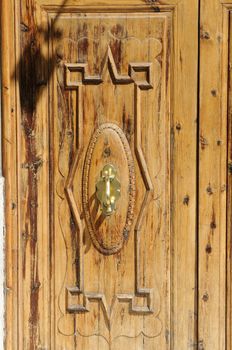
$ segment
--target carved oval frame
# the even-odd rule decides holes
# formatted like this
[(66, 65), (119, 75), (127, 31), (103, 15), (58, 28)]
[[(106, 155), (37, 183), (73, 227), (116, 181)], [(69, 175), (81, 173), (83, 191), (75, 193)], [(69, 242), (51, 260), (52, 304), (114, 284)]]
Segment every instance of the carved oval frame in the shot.
[[(86, 225), (93, 243), (97, 250), (106, 255), (114, 254), (118, 252), (123, 248), (124, 242), (128, 240), (130, 231), (133, 221), (134, 216), (135, 194), (135, 170), (134, 163), (130, 147), (127, 139), (122, 129), (117, 125), (113, 123), (104, 123), (97, 128), (93, 134), (89, 143), (85, 158), (82, 180), (82, 200), (84, 216), (85, 216)], [(89, 206), (89, 191), (88, 187), (89, 181), (89, 175), (92, 156), (96, 143), (99, 137), (105, 129), (110, 129), (117, 133), (122, 143), (125, 153), (127, 159), (127, 163), (129, 172), (129, 191), (128, 195), (129, 197), (127, 213), (126, 218), (126, 222), (122, 233), (123, 239), (120, 244), (115, 246), (110, 249), (104, 248), (96, 238), (95, 229), (92, 222), (91, 217)]]

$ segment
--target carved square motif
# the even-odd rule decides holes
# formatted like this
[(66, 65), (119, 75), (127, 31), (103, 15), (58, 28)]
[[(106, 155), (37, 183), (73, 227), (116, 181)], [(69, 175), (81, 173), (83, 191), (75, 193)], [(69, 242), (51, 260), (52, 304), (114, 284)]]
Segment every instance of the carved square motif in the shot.
[(133, 81), (142, 89), (149, 89), (153, 87), (152, 81), (153, 77), (152, 63), (130, 63), (129, 68), (129, 74)]
[(76, 313), (85, 312), (87, 311), (85, 306), (84, 305), (84, 297), (82, 293), (81, 293), (79, 289), (74, 287), (75, 288), (67, 288), (66, 291), (66, 308), (69, 313)]

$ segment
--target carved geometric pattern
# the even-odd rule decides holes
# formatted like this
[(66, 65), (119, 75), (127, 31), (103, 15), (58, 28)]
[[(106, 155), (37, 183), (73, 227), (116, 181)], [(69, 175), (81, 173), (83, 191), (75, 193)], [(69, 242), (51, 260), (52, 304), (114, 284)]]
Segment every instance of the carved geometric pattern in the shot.
[[(74, 160), (65, 186), (65, 189), (70, 208), (71, 208), (76, 226), (79, 231), (79, 237), (83, 236), (84, 229), (81, 217), (78, 209), (76, 203), (72, 189), (72, 186), (77, 167), (81, 157), (83, 150), (83, 118), (82, 101), (83, 99), (82, 94), (82, 90), (80, 87), (77, 92), (78, 116), (78, 120), (77, 127), (78, 131), (77, 144), (76, 148), (77, 148), (76, 152), (74, 156)], [(78, 244), (78, 250), (77, 254), (79, 258), (79, 264), (78, 271), (77, 282), (81, 291), (83, 290), (83, 257), (82, 244)]]
[(134, 164), (129, 144), (126, 137), (121, 128), (119, 128), (116, 124), (110, 123), (104, 123), (99, 126), (91, 138), (88, 149), (86, 153), (84, 168), (83, 173), (83, 209), (85, 216), (87, 227), (90, 235), (92, 239), (93, 243), (98, 250), (104, 254), (113, 254), (117, 252), (122, 248), (122, 244), (121, 240), (116, 237), (115, 242), (113, 246), (111, 244), (108, 248), (107, 242), (104, 241), (100, 242), (96, 237), (95, 228), (91, 216), (89, 209), (89, 183), (90, 173), (89, 175), (92, 156), (92, 154), (99, 136), (103, 133), (104, 130), (113, 130), (119, 137), (122, 143), (125, 153), (127, 159), (127, 163), (129, 171), (129, 187), (128, 194), (129, 200), (125, 226), (124, 225), (123, 234), (124, 240), (127, 240), (133, 220), (134, 211), (135, 195), (135, 173)]
[(142, 224), (147, 210), (150, 202), (152, 198), (153, 189), (153, 185), (150, 177), (145, 158), (142, 151), (141, 142), (142, 135), (141, 130), (141, 95), (139, 87), (135, 84), (135, 152), (141, 174), (146, 190), (135, 227), (135, 266), (136, 270), (135, 274), (136, 282), (135, 280), (136, 288), (136, 292), (140, 295), (147, 295), (148, 303), (149, 306), (149, 300), (151, 297), (151, 289), (141, 288), (140, 285), (139, 277), (140, 275), (140, 264), (139, 253), (141, 230)]
[[(106, 300), (104, 293), (98, 293), (86, 292), (80, 291), (79, 287), (67, 287), (66, 290), (67, 308), (67, 312), (72, 313), (81, 313), (90, 311), (90, 304), (91, 300), (93, 301), (97, 301), (101, 304), (107, 324), (108, 328), (110, 328), (110, 324), (113, 317), (113, 313), (115, 309), (114, 306), (117, 300), (123, 302), (129, 302), (129, 312), (132, 314), (149, 314), (153, 313), (152, 307), (153, 301), (152, 292), (151, 294), (152, 289), (139, 289), (136, 294), (134, 293), (117, 294), (114, 298), (112, 305), (109, 307)], [(69, 303), (69, 297), (78, 296), (83, 293), (83, 305), (75, 303), (76, 304)], [(147, 306), (140, 306), (136, 305), (135, 300), (135, 296), (143, 297), (147, 299)]]
[[(65, 65), (66, 88), (71, 89), (77, 89), (78, 97), (78, 123), (79, 141), (76, 153), (72, 167), (66, 183), (66, 192), (70, 207), (74, 216), (75, 221), (81, 238), (83, 234), (83, 226), (78, 208), (73, 195), (72, 188), (74, 178), (83, 149), (83, 122), (82, 99), (82, 87), (86, 84), (99, 84), (103, 82), (104, 71), (108, 68), (114, 84), (129, 84), (134, 83), (135, 123), (135, 152), (141, 175), (146, 190), (144, 197), (135, 226), (135, 284), (135, 291), (131, 293), (119, 294), (115, 295), (115, 300), (129, 302), (129, 309), (131, 313), (142, 314), (148, 314), (153, 313), (152, 289), (140, 287), (140, 253), (139, 253), (141, 229), (146, 212), (152, 197), (153, 187), (141, 145), (141, 90), (152, 88), (152, 64), (147, 62), (143, 63), (130, 63), (128, 67), (128, 75), (121, 75), (118, 73), (110, 47), (108, 47), (102, 71), (99, 76), (90, 76), (88, 72), (88, 64), (78, 63), (73, 64), (69, 63)], [(88, 312), (90, 308), (89, 304), (92, 300), (96, 300), (100, 302), (109, 328), (113, 310), (114, 303), (108, 308), (104, 293), (89, 293), (84, 291), (83, 280), (83, 264), (81, 239), (79, 239), (79, 275), (76, 287), (66, 287), (67, 312), (72, 313), (77, 313)], [(83, 305), (69, 303), (69, 296), (78, 296), (83, 294)], [(71, 81), (71, 72), (80, 72), (82, 79), (79, 81)], [(140, 306), (135, 304), (136, 297), (146, 298), (146, 306)], [(138, 73), (144, 73), (141, 80)]]
[[(110, 47), (108, 47), (105, 57), (102, 71), (100, 75), (93, 76), (89, 75), (87, 63), (65, 63), (65, 73), (66, 87), (70, 89), (75, 89), (84, 84), (101, 84), (103, 81), (104, 70), (108, 67), (113, 81), (116, 84), (126, 84), (135, 83), (141, 90), (150, 89), (153, 87), (152, 82), (153, 75), (152, 72), (152, 63), (129, 63), (128, 70), (128, 75), (121, 75), (118, 73)], [(80, 72), (82, 79), (79, 81), (71, 81), (71, 73), (75, 72)], [(145, 78), (141, 80), (137, 75), (138, 72), (145, 73)]]

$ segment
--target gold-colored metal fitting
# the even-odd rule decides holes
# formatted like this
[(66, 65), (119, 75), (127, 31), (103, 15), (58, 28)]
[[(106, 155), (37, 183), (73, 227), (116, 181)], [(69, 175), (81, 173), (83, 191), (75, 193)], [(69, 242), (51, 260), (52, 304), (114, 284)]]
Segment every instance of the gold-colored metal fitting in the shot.
[(101, 205), (102, 211), (104, 215), (109, 216), (115, 211), (116, 207), (116, 203), (120, 196), (121, 189), (121, 185), (119, 181), (116, 176), (117, 172), (115, 168), (112, 164), (108, 164), (103, 167), (103, 168), (100, 175), (100, 178), (96, 185), (96, 195)]

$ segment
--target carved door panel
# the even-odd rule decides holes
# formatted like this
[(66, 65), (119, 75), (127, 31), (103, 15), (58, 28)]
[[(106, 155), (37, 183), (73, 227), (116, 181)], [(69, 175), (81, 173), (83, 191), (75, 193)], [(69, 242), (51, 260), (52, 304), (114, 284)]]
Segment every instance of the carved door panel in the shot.
[[(60, 308), (57, 314), (59, 331), (65, 336), (75, 332), (81, 349), (93, 349), (124, 348), (128, 346), (149, 348), (156, 343), (163, 326), (168, 322), (165, 303), (160, 307), (165, 294), (169, 299), (169, 269), (170, 203), (167, 194), (170, 181), (170, 136), (169, 91), (170, 31), (171, 19), (169, 14), (137, 13), (118, 14), (102, 13), (62, 15), (55, 24), (54, 30), (63, 29), (61, 38), (53, 43), (54, 54), (59, 51), (59, 60), (54, 77), (52, 93), (57, 103), (53, 104), (53, 133), (54, 156), (57, 160), (57, 165), (54, 169), (52, 183), (54, 194), (54, 255), (55, 267), (61, 274), (63, 280), (55, 279), (55, 290), (59, 291), (57, 302)], [(110, 203), (98, 200), (96, 184), (102, 181), (99, 191), (106, 192), (107, 180), (102, 172), (107, 165), (114, 166), (121, 193), (114, 207), (110, 209)], [(108, 194), (108, 202), (114, 194), (112, 188)], [(76, 326), (71, 321), (75, 316)]]
[(15, 337), (7, 336), (7, 346), (12, 349), (98, 350), (135, 349), (154, 350), (194, 348), (196, 343), (195, 291), (196, 269), (196, 118), (197, 96), (197, 1), (127, 1), (62, 1), (16, 1), (16, 24), (21, 22), (21, 35), (15, 42), (17, 67), (15, 76), (20, 88), (16, 91), (17, 162), (18, 200), (17, 208), (19, 237), (16, 243), (18, 251), (16, 262), (18, 266), (18, 291), (12, 299), (8, 297), (8, 304), (20, 301), (12, 329), (19, 329)]

